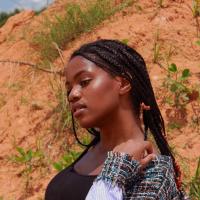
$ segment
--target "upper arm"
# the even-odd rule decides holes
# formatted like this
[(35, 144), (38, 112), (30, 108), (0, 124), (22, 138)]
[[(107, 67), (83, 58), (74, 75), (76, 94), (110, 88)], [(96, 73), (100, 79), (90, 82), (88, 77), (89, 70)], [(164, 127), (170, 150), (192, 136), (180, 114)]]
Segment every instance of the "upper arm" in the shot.
[(163, 167), (158, 167), (151, 169), (147, 170), (144, 174), (139, 176), (138, 179), (134, 181), (128, 186), (129, 195), (127, 191), (127, 193), (128, 197), (130, 195), (131, 198), (140, 200), (144, 199), (155, 200), (155, 199), (160, 200), (171, 200), (169, 199), (177, 200), (179, 199), (178, 190), (177, 190), (173, 172), (169, 169), (162, 166)]

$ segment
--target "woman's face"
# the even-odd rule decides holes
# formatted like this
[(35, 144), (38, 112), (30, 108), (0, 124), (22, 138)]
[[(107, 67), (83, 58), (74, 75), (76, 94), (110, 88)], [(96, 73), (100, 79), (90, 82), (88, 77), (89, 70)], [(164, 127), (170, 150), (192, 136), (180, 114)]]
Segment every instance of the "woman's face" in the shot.
[(88, 60), (81, 56), (77, 56), (72, 58), (65, 69), (66, 83), (69, 104), (74, 117), (76, 118), (79, 123), (83, 128), (100, 127), (105, 123), (111, 120), (114, 115), (119, 104), (119, 80), (118, 80), (92, 62)]

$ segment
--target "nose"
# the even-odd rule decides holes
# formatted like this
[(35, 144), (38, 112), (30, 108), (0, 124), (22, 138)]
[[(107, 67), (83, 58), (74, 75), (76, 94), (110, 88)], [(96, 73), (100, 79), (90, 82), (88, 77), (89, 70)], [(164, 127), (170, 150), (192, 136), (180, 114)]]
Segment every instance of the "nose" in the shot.
[(80, 99), (81, 95), (81, 92), (79, 88), (77, 87), (73, 87), (70, 92), (68, 96), (68, 101), (71, 102), (69, 103), (74, 102)]

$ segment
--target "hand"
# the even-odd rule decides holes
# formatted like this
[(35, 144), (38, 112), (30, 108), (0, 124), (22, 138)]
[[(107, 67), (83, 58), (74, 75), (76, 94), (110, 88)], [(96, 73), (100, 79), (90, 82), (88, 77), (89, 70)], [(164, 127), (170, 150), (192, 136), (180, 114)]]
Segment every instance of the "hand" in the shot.
[(129, 154), (132, 158), (140, 162), (141, 166), (141, 169), (145, 168), (148, 164), (151, 161), (155, 158), (156, 154), (154, 153), (153, 146), (149, 141), (138, 142), (131, 140), (129, 140), (116, 146), (113, 150), (113, 152), (121, 152)]

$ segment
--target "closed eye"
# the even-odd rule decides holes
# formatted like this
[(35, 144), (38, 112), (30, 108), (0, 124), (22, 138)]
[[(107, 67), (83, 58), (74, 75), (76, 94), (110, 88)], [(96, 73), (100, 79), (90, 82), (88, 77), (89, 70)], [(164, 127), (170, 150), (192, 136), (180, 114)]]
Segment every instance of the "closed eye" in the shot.
[(86, 80), (80, 81), (80, 85), (83, 87), (86, 87), (89, 83), (91, 80), (92, 79), (88, 79)]

